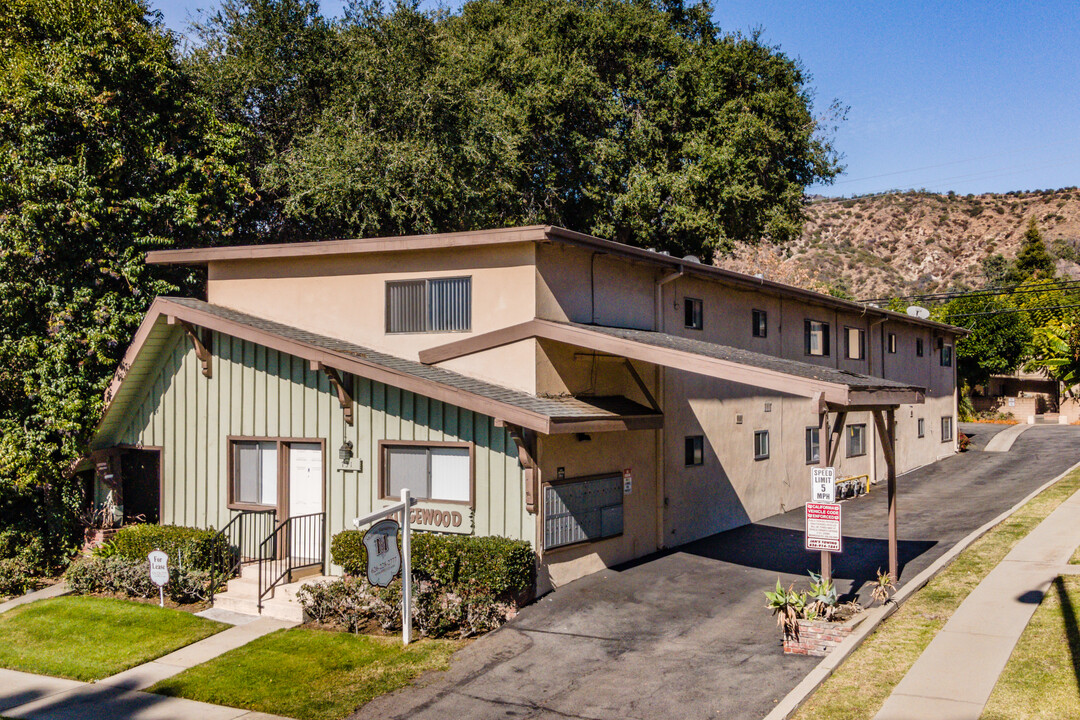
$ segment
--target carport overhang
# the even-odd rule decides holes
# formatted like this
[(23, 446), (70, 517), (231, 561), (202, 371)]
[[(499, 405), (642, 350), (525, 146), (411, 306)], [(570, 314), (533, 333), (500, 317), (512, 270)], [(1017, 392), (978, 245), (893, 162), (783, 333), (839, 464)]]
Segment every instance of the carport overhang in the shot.
[[(422, 363), (435, 364), (530, 339), (546, 340), (752, 386), (766, 388), (813, 399), (826, 431), (826, 447), (820, 463), (827, 467), (834, 463), (847, 413), (868, 411), (872, 414), (875, 430), (887, 465), (889, 572), (894, 580), (899, 578), (897, 513), (896, 502), (895, 411), (900, 405), (925, 403), (925, 389), (884, 379), (793, 361), (785, 361), (720, 345), (673, 336), (658, 332), (594, 326), (535, 319), (524, 323), (421, 351), (419, 358)], [(823, 551), (821, 555), (822, 575), (831, 581), (831, 553)], [(829, 414), (835, 414), (831, 424)]]

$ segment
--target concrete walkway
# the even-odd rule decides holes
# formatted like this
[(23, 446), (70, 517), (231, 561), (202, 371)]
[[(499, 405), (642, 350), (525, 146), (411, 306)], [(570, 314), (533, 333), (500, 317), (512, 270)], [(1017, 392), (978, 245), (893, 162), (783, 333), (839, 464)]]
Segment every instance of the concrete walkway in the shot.
[(1068, 499), (1013, 548), (1006, 557), (969, 595), (899, 683), (874, 720), (908, 720), (921, 717), (943, 720), (978, 720), (988, 699), (1018, 640), (1054, 578), (1061, 574), (1076, 572), (1076, 566), (1067, 565), (1071, 555), (1080, 544), (1080, 495), (1080, 491)]
[(94, 683), (87, 683), (0, 669), (0, 715), (11, 718), (26, 718), (32, 720), (160, 720), (182, 718), (198, 718), (208, 720), (272, 720), (278, 716), (141, 692), (146, 688), (195, 665), (201, 664), (276, 630), (295, 626), (297, 623), (262, 617), (256, 618), (232, 618), (233, 627), (147, 663)]
[(993, 436), (986, 445), (984, 449), (987, 452), (1008, 452), (1017, 438), (1034, 425), (1018, 424), (1009, 427)]
[(71, 593), (66, 582), (62, 581), (53, 585), (19, 596), (0, 604), (0, 613), (3, 613), (21, 605), (45, 599), (62, 596)]

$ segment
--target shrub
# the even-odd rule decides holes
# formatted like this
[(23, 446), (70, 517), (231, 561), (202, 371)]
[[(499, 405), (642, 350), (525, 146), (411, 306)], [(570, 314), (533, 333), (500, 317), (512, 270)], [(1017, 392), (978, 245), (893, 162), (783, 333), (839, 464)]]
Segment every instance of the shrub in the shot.
[[(505, 538), (417, 533), (412, 537), (412, 563), (414, 587), (413, 620), (419, 633), (433, 637), (452, 635), (467, 637), (497, 628), (515, 613), (518, 605), (533, 589), (535, 578), (535, 556), (528, 543)], [(331, 555), (334, 563), (341, 566), (350, 577), (335, 582), (303, 586), (298, 597), (308, 614), (318, 622), (337, 626), (356, 632), (373, 621), (387, 631), (400, 628), (400, 581), (396, 579), (385, 589), (371, 586), (365, 579), (366, 553), (360, 531), (345, 531), (332, 538)]]
[[(531, 591), (535, 578), (535, 564), (534, 553), (528, 543), (501, 537), (479, 537), (460, 535), (444, 535), (429, 533), (415, 533), (412, 538), (412, 563), (414, 576), (422, 580), (430, 580), (443, 587), (458, 588), (462, 586), (485, 590), (496, 597), (519, 596)], [(334, 536), (331, 543), (331, 556), (334, 563), (341, 566), (349, 576), (363, 576), (366, 568), (366, 552), (362, 542), (363, 532), (348, 529)]]
[(0, 596), (20, 595), (32, 589), (36, 584), (35, 578), (48, 573), (49, 564), (45, 545), (40, 535), (26, 531), (9, 528), (0, 531)]
[[(140, 561), (118, 556), (106, 557), (88, 557), (80, 559), (71, 565), (65, 574), (65, 578), (72, 591), (77, 594), (117, 594), (140, 598), (157, 597), (159, 588), (150, 580), (148, 564), (145, 559)], [(170, 580), (164, 587), (166, 596), (178, 603), (189, 603), (209, 600), (210, 576), (209, 571), (183, 569), (177, 566), (170, 566)]]
[(155, 549), (161, 550), (169, 556), (170, 566), (193, 571), (210, 571), (217, 562), (219, 570), (225, 570), (228, 554), (228, 542), (215, 531), (181, 526), (144, 524), (122, 527), (98, 555), (105, 557), (118, 557), (133, 561), (145, 562), (148, 554)]

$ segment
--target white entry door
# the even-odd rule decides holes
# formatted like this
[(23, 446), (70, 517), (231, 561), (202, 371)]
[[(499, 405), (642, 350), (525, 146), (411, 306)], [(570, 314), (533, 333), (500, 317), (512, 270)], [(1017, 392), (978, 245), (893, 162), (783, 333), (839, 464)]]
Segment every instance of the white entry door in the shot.
[[(296, 518), (323, 511), (323, 489), (322, 450), (320, 445), (315, 443), (290, 443), (289, 448), (289, 517)], [(299, 519), (291, 523), (291, 553), (293, 558), (307, 560), (313, 563), (320, 562), (321, 537), (323, 532), (322, 518), (317, 517)]]

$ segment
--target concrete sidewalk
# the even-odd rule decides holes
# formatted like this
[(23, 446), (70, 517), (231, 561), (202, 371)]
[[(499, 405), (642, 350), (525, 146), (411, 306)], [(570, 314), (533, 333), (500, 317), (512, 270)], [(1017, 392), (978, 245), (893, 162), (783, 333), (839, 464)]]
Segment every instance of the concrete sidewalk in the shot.
[(38, 720), (162, 720), (180, 718), (198, 718), (208, 720), (288, 720), (266, 714), (142, 692), (145, 688), (195, 665), (201, 664), (276, 630), (291, 627), (298, 623), (260, 617), (236, 623), (228, 629), (147, 663), (94, 683), (89, 683), (0, 669), (0, 716)]
[(1015, 547), (996, 568), (989, 573), (964, 601), (896, 687), (874, 720), (908, 720), (921, 717), (943, 720), (978, 720), (988, 699), (1018, 640), (1054, 578), (1061, 574), (1075, 573), (1077, 568), (1067, 563), (1080, 542), (1080, 491), (1062, 504)]

